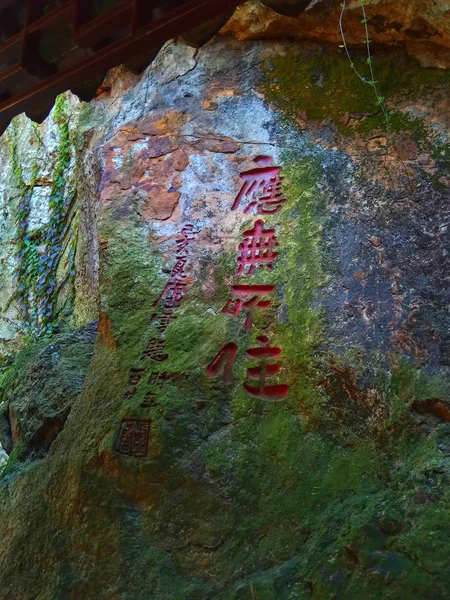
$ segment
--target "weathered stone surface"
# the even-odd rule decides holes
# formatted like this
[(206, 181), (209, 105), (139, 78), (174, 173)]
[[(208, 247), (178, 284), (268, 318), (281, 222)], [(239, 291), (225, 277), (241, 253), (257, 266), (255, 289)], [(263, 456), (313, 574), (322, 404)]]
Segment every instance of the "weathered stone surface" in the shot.
[(96, 324), (94, 323), (68, 334), (57, 335), (50, 345), (46, 343), (33, 346), (21, 354), (17, 367), (17, 373), (8, 375), (3, 384), (3, 401), (5, 417), (0, 427), (0, 439), (4, 447), (8, 449), (20, 448), (20, 456), (22, 460), (29, 457), (40, 458), (47, 453), (51, 445), (63, 428), (73, 403), (82, 390), (88, 366), (93, 355), (93, 345), (96, 335)]
[[(365, 0), (365, 8), (370, 21), (370, 38), (374, 44), (403, 46), (409, 54), (419, 60), (424, 67), (448, 68), (450, 64), (450, 16), (448, 3), (441, 0), (431, 2), (427, 0), (383, 0)], [(333, 43), (342, 47), (342, 39), (339, 27), (339, 21), (343, 3), (339, 0), (314, 0), (297, 4), (307, 10), (298, 11), (299, 16), (289, 16), (289, 0), (285, 0), (285, 9), (278, 7), (279, 13), (269, 7), (272, 1), (273, 8), (277, 10), (276, 1), (281, 5), (283, 0), (268, 0), (266, 7), (258, 0), (251, 0), (237, 9), (233, 17), (223, 29), (224, 33), (234, 35), (243, 40), (268, 38), (277, 39), (284, 39), (288, 30), (289, 39), (308, 40)], [(366, 37), (360, 0), (346, 0), (343, 21), (343, 26), (347, 44), (354, 47), (361, 46)], [(297, 12), (294, 5), (291, 13)]]
[[(74, 181), (82, 202), (82, 275), (77, 286), (78, 316), (99, 312), (98, 337), (91, 357), (94, 328), (80, 341), (76, 330), (20, 352), (3, 383), (2, 424), (6, 451), (13, 451), (0, 479), (0, 598), (7, 600), (89, 599), (120, 600), (363, 598), (448, 598), (449, 568), (450, 335), (448, 311), (449, 153), (448, 73), (424, 69), (402, 52), (374, 52), (374, 68), (391, 117), (387, 125), (370, 86), (360, 82), (338, 48), (318, 43), (256, 39), (275, 33), (273, 22), (291, 23), (278, 16), (246, 24), (251, 11), (270, 11), (251, 4), (242, 8), (223, 35), (196, 52), (180, 43), (169, 43), (141, 78), (119, 69), (110, 73), (97, 99), (73, 118), (78, 144)], [(240, 175), (268, 155), (282, 168), (285, 205), (274, 215), (259, 215), (278, 237), (273, 267), (238, 277), (239, 243), (256, 222), (256, 214), (231, 209), (244, 181)], [(279, 351), (277, 383), (291, 386), (284, 402), (270, 402), (250, 396), (243, 386), (249, 367), (257, 367), (245, 350), (258, 348), (263, 333)], [(235, 283), (275, 286), (271, 306), (254, 312), (252, 330), (245, 330), (245, 316), (223, 313)], [(239, 346), (229, 383), (208, 376), (206, 369), (220, 349), (233, 342)], [(299, 21), (321, 17), (320, 1)], [(182, 303), (172, 287), (175, 273), (181, 276)], [(62, 357), (77, 355), (82, 345), (82, 366)], [(356, 60), (359, 69), (367, 65), (364, 54)], [(237, 30), (246, 40), (228, 39)], [(390, 3), (366, 4), (379, 10)], [(67, 376), (77, 385), (63, 386)]]
[[(17, 118), (0, 140), (0, 156), (2, 177), (0, 183), (0, 193), (3, 209), (1, 221), (0, 272), (0, 355), (7, 354), (15, 344), (21, 345), (21, 337), (25, 333), (17, 301), (17, 281), (14, 276), (18, 263), (17, 251), (18, 239), (18, 201), (24, 193), (20, 185), (30, 186), (35, 179), (35, 186), (25, 192), (29, 200), (30, 212), (27, 227), (27, 234), (36, 239), (43, 237), (49, 226), (50, 210), (49, 206), (55, 168), (60, 157), (58, 145), (60, 141), (60, 135), (54, 109), (43, 125), (39, 128), (23, 115)], [(64, 194), (68, 198), (74, 196), (75, 180), (74, 170), (75, 164), (72, 160), (66, 175), (67, 183)], [(75, 121), (78, 117), (80, 104), (74, 96), (67, 96), (68, 119)], [(65, 278), (65, 269), (61, 267), (58, 277), (58, 284)]]

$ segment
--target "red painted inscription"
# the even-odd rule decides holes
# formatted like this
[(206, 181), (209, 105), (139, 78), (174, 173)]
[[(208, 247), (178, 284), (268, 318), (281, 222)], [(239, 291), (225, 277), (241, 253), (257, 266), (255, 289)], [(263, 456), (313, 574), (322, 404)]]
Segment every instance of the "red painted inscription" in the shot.
[(185, 273), (188, 257), (189, 245), (198, 233), (190, 223), (181, 230), (181, 237), (176, 240), (177, 247), (176, 262), (171, 271), (169, 280), (158, 298), (154, 301), (153, 306), (155, 307), (162, 302), (164, 307), (163, 314), (154, 313), (151, 318), (152, 322), (156, 322), (156, 327), (160, 332), (162, 336), (172, 320), (176, 318), (173, 311), (180, 306), (184, 297), (189, 281), (189, 276)]
[[(281, 167), (273, 166), (273, 159), (268, 156), (258, 156), (253, 160), (259, 167), (239, 174), (244, 183), (232, 206), (232, 210), (237, 210), (242, 204), (245, 215), (253, 211), (257, 214), (273, 214), (279, 212), (287, 201), (281, 189), (282, 179), (280, 175)], [(259, 347), (247, 349), (246, 354), (248, 358), (259, 361), (259, 366), (247, 368), (247, 377), (243, 387), (249, 396), (268, 401), (281, 401), (285, 399), (290, 387), (285, 384), (270, 385), (267, 383), (279, 373), (281, 364), (271, 362), (281, 356), (281, 348), (269, 346), (268, 336), (258, 336)], [(263, 220), (257, 219), (252, 229), (243, 232), (243, 240), (239, 245), (238, 268), (236, 276), (252, 276), (258, 268), (272, 271), (278, 255), (275, 249), (279, 246), (275, 228), (265, 228)], [(232, 285), (230, 289), (232, 296), (222, 309), (223, 313), (232, 316), (238, 316), (244, 311), (246, 315), (245, 327), (248, 331), (252, 328), (254, 311), (268, 309), (271, 305), (271, 300), (266, 297), (275, 292), (275, 285)], [(239, 348), (235, 342), (229, 342), (219, 352), (207, 367), (207, 372), (210, 377), (217, 377), (221, 375), (225, 383), (232, 383), (234, 362)]]
[(256, 208), (256, 214), (271, 214), (279, 212), (282, 208), (286, 200), (281, 189), (282, 178), (280, 174), (281, 167), (272, 166), (273, 159), (268, 156), (258, 156), (253, 160), (259, 167), (239, 174), (242, 180), (243, 178), (244, 183), (232, 206), (232, 210), (237, 210), (241, 203), (245, 204), (244, 213), (248, 214)]
[(232, 293), (236, 298), (229, 299), (221, 312), (233, 316), (239, 316), (243, 311), (247, 311), (247, 316), (245, 324), (245, 329), (250, 330), (252, 326), (253, 314), (253, 310), (261, 310), (269, 308), (271, 304), (271, 300), (262, 300), (259, 298), (272, 293), (276, 290), (274, 285), (233, 285), (230, 289)]
[(211, 377), (216, 377), (222, 374), (223, 381), (227, 384), (232, 382), (233, 369), (235, 357), (238, 351), (238, 347), (236, 343), (230, 342), (223, 347), (207, 367), (207, 374)]
[(243, 274), (248, 267), (246, 275), (252, 275), (257, 267), (262, 268), (266, 267), (269, 271), (273, 269), (273, 263), (279, 255), (274, 251), (278, 244), (274, 229), (264, 229), (264, 222), (261, 220), (257, 220), (253, 228), (244, 232), (243, 235), (244, 239), (239, 246), (240, 255), (238, 258), (239, 267), (236, 273), (239, 276)]
[(251, 385), (245, 381), (244, 388), (250, 396), (264, 400), (273, 401), (281, 401), (285, 399), (289, 390), (289, 385), (284, 384), (274, 385), (268, 385), (265, 383), (278, 374), (281, 364), (272, 364), (267, 361), (278, 358), (281, 354), (281, 349), (277, 347), (269, 347), (269, 339), (267, 336), (259, 336), (257, 340), (261, 347), (257, 348), (247, 349), (246, 353), (249, 358), (259, 360), (261, 365), (247, 369), (247, 380), (256, 381), (257, 385)]

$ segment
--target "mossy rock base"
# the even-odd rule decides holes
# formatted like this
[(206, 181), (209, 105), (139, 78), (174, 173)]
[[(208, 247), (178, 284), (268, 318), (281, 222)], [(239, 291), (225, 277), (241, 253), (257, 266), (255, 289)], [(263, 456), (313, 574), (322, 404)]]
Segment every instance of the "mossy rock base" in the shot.
[[(401, 63), (380, 54), (374, 64), (390, 97), (395, 148), (388, 144), (367, 87), (358, 84), (348, 63), (335, 50), (302, 44), (244, 43), (216, 39), (199, 51), (168, 43), (147, 76), (140, 81), (126, 74), (82, 114), (79, 155), (98, 160), (100, 199), (88, 215), (94, 223), (84, 247), (99, 250), (85, 274), (97, 274), (101, 307), (100, 322), (55, 336), (21, 351), (3, 381), (4, 439), (12, 453), (0, 479), (0, 600), (248, 600), (448, 598), (450, 587), (450, 384), (448, 296), (448, 135), (437, 111), (449, 85), (445, 73), (424, 71), (403, 57)], [(247, 171), (255, 167), (254, 157), (268, 155), (282, 168), (284, 204), (278, 213), (261, 215), (231, 209)], [(251, 396), (244, 385), (257, 365), (250, 352), (263, 342), (266, 334), (281, 370), (265, 383), (289, 384), (289, 393), (281, 403)], [(240, 242), (259, 217), (277, 236), (272, 268), (239, 273)], [(238, 283), (273, 286), (270, 306), (255, 311), (251, 328), (243, 314), (227, 314), (230, 287)], [(187, 225), (196, 231), (182, 260), (183, 302), (168, 293)], [(231, 341), (237, 346), (230, 378), (211, 377), (213, 357)]]

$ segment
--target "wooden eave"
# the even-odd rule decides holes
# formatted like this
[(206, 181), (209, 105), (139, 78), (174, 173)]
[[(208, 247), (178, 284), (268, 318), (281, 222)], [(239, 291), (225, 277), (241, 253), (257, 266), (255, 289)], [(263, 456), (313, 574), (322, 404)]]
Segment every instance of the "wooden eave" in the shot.
[[(134, 72), (140, 72), (154, 59), (162, 45), (168, 40), (181, 35), (192, 45), (202, 45), (224, 25), (237, 6), (246, 0), (0, 0), (0, 134), (5, 130), (14, 116), (23, 112), (38, 123), (46, 118), (58, 94), (70, 90), (85, 101), (91, 100), (108, 70), (123, 63)], [(292, 10), (302, 10), (312, 0), (262, 0), (269, 6), (287, 14)]]

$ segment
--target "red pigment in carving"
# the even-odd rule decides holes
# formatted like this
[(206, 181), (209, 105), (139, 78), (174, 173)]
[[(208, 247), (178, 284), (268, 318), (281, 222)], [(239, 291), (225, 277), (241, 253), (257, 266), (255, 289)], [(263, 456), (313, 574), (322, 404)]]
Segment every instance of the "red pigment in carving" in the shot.
[(285, 399), (289, 390), (289, 385), (284, 384), (272, 385), (267, 385), (266, 382), (273, 378), (279, 371), (282, 365), (276, 364), (271, 364), (267, 362), (270, 359), (278, 358), (281, 353), (281, 349), (277, 347), (269, 347), (269, 340), (267, 336), (259, 336), (257, 340), (261, 347), (257, 348), (247, 349), (246, 353), (249, 358), (261, 360), (260, 366), (247, 369), (247, 379), (258, 382), (257, 386), (245, 382), (243, 386), (246, 392), (252, 397), (269, 401), (281, 401)]
[(239, 246), (240, 255), (238, 259), (239, 268), (236, 273), (239, 276), (245, 272), (246, 267), (248, 267), (247, 275), (252, 275), (257, 267), (262, 268), (266, 267), (269, 271), (273, 269), (273, 263), (276, 259), (278, 255), (274, 250), (278, 245), (277, 239), (275, 233), (275, 229), (264, 229), (264, 222), (261, 220), (257, 220), (253, 228), (244, 232), (243, 235), (244, 239)]
[(235, 358), (238, 351), (238, 347), (236, 343), (230, 342), (223, 347), (207, 367), (207, 373), (209, 377), (215, 377), (222, 374), (223, 381), (227, 384), (232, 382), (233, 367)]
[(273, 214), (279, 212), (282, 208), (286, 200), (281, 189), (281, 184), (283, 177), (280, 176), (281, 167), (272, 166), (273, 159), (268, 156), (257, 156), (254, 161), (259, 167), (240, 174), (240, 178), (244, 180), (244, 183), (232, 206), (232, 210), (237, 210), (242, 201), (248, 203), (244, 209), (244, 213), (248, 214), (256, 207), (256, 214)]
[[(156, 326), (162, 336), (173, 318), (175, 320), (174, 309), (180, 306), (183, 299), (189, 277), (185, 272), (188, 255), (188, 246), (195, 238), (199, 231), (195, 230), (193, 224), (187, 224), (182, 229), (180, 238), (176, 240), (177, 247), (176, 262), (170, 273), (170, 278), (163, 291), (153, 305), (157, 306), (164, 297), (164, 311), (162, 315), (154, 313), (151, 318), (152, 322), (156, 321)], [(146, 349), (141, 356), (141, 359), (150, 359), (158, 362), (162, 362), (168, 359), (168, 355), (165, 351), (165, 343), (163, 339), (154, 338), (149, 341)], [(139, 368), (132, 368), (129, 372), (129, 388), (125, 394), (125, 400), (131, 400), (136, 394), (138, 385), (145, 369)], [(167, 373), (151, 373), (148, 384), (160, 387), (163, 381), (171, 378)], [(147, 408), (151, 407), (156, 397), (156, 392), (151, 390), (147, 392), (140, 407)], [(123, 425), (120, 435), (128, 435)], [(127, 450), (123, 454), (131, 454)], [(133, 423), (131, 420), (126, 423)]]
[(152, 315), (152, 321), (157, 320), (160, 322), (158, 327), (163, 333), (167, 328), (171, 319), (175, 318), (173, 314), (173, 309), (181, 305), (188, 283), (189, 277), (185, 272), (188, 256), (188, 247), (191, 242), (199, 232), (195, 230), (193, 225), (188, 224), (182, 228), (182, 237), (176, 240), (177, 247), (176, 262), (170, 273), (170, 277), (159, 297), (152, 303), (155, 308), (164, 298), (164, 315), (160, 317), (156, 313)]
[[(247, 330), (251, 330), (253, 317), (253, 311), (269, 308), (271, 304), (271, 300), (259, 300), (260, 297), (273, 293), (275, 290), (275, 285), (233, 285), (230, 289), (233, 295), (238, 298), (229, 299), (222, 310), (223, 313), (233, 316), (238, 316), (244, 311), (248, 311), (245, 326)], [(246, 301), (242, 298), (249, 298)]]
[(164, 304), (166, 306), (172, 308), (180, 306), (184, 295), (187, 284), (185, 281), (181, 281), (180, 279), (187, 280), (187, 276), (180, 277), (179, 275), (174, 275), (176, 276), (171, 276), (171, 278), (165, 287), (160, 295), (157, 299), (153, 304), (153, 306), (157, 306), (164, 296), (166, 296)]

